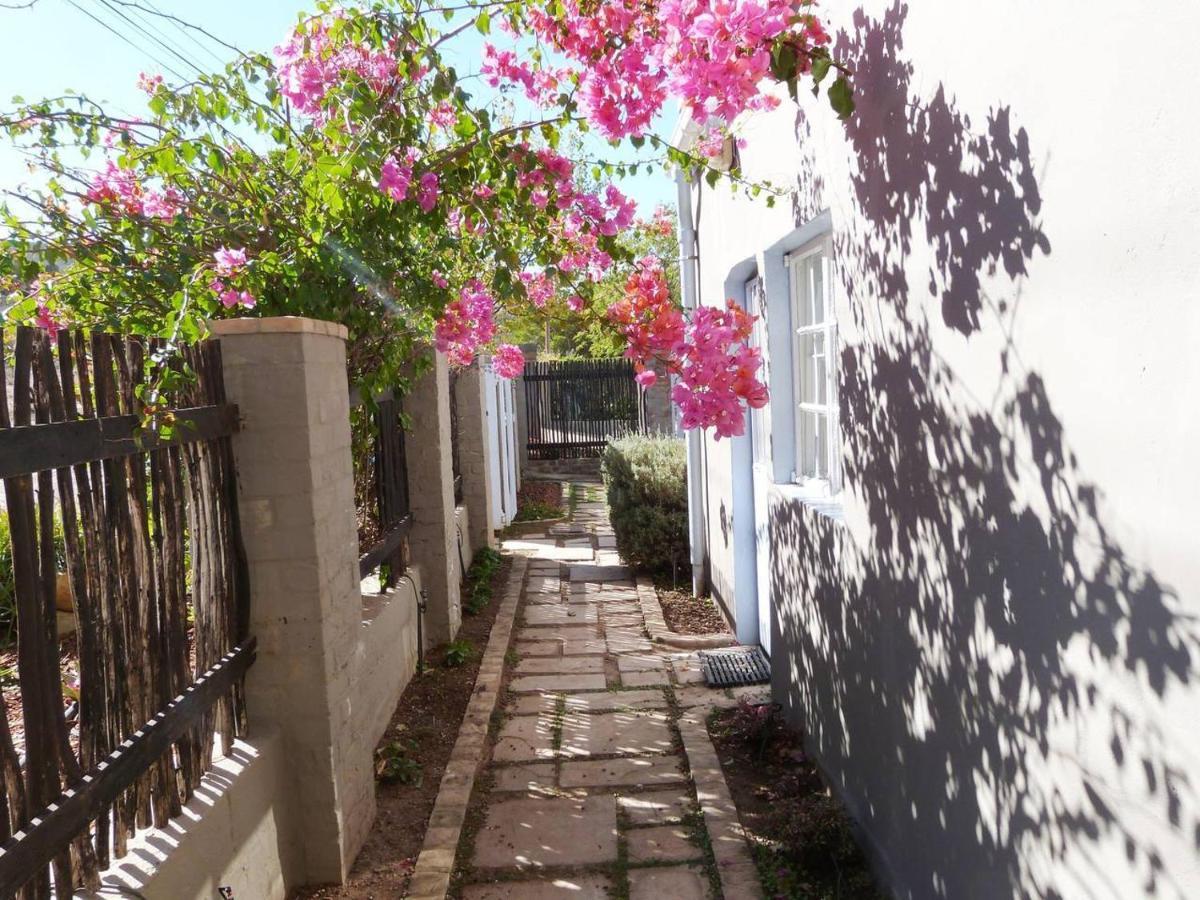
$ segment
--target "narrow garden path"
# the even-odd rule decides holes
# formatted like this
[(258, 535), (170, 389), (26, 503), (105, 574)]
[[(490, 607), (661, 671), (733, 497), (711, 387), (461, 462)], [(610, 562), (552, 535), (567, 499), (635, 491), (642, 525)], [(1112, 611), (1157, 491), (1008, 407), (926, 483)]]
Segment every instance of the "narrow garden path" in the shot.
[[(504, 657), (498, 705), (492, 718), (453, 861), (423, 853), (426, 863), (448, 867), (449, 894), (469, 900), (592, 898), (744, 900), (761, 896), (757, 875), (704, 722), (712, 706), (736, 703), (734, 694), (704, 687), (695, 654), (669, 650), (650, 642), (635, 581), (617, 556), (612, 529), (597, 487), (586, 485), (572, 522), (505, 543), (505, 550), (526, 558), (510, 647)], [(440, 881), (414, 877), (414, 897), (421, 885)], [(495, 685), (477, 685), (477, 692), (495, 690)], [(765, 689), (742, 689), (761, 696)]]

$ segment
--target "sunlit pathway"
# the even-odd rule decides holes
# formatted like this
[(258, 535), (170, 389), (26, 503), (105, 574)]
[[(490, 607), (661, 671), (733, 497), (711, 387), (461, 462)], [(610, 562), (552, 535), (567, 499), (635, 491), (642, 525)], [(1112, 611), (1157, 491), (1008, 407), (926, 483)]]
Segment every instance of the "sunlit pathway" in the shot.
[(655, 647), (648, 639), (634, 581), (619, 559), (604, 505), (593, 488), (578, 506), (573, 522), (505, 545), (529, 559), (511, 650), (505, 662), (506, 700), (493, 723), (487, 758), (477, 783), (474, 807), (458, 849), (461, 895), (468, 900), (564, 898), (724, 898), (734, 900), (761, 896), (756, 875), (703, 724), (711, 705), (733, 703), (732, 695), (707, 689), (701, 682), (695, 655)]

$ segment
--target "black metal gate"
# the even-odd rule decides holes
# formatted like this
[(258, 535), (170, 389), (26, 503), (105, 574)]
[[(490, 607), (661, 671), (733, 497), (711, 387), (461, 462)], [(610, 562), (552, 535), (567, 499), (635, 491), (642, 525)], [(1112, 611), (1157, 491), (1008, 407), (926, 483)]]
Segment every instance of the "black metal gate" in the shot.
[(633, 364), (624, 358), (594, 360), (527, 363), (524, 370), (529, 459), (554, 459), (593, 457), (599, 456), (608, 440), (644, 429), (645, 416), (642, 394), (634, 378)]

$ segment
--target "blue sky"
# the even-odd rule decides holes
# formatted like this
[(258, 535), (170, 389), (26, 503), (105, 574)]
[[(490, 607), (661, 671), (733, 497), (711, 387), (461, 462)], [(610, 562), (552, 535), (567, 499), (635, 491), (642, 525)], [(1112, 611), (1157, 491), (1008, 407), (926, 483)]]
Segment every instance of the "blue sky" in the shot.
[[(194, 73), (184, 58), (207, 69), (217, 68), (228, 52), (201, 37), (198, 43), (168, 21), (100, 0), (38, 0), (31, 9), (0, 9), (0, 108), (9, 109), (14, 94), (29, 99), (58, 95), (70, 88), (106, 102), (110, 109), (136, 115), (144, 112), (145, 96), (135, 86), (139, 72), (162, 73), (168, 81), (179, 80), (169, 69), (186, 76)], [(221, 39), (245, 49), (270, 50), (311, 4), (288, 0), (141, 0), (142, 6), (153, 7), (200, 25)], [(618, 182), (624, 191), (636, 199), (646, 214), (658, 202), (674, 202), (674, 187), (660, 170)], [(22, 158), (4, 143), (0, 143), (0, 187), (31, 180)], [(454, 57), (461, 74), (469, 74), (477, 68), (482, 38), (471, 29), (456, 42)], [(633, 148), (615, 151), (596, 139), (589, 139), (586, 150), (615, 159), (634, 159)], [(473, 94), (493, 93), (476, 79), (467, 87)], [(656, 131), (669, 137), (671, 116), (664, 116)]]

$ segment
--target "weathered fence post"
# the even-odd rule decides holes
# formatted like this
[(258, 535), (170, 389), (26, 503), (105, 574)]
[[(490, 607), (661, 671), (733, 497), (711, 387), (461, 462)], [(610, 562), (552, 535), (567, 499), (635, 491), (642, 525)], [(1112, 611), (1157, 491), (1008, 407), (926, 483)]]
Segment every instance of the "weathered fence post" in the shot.
[(258, 637), (258, 659), (245, 682), (251, 726), (274, 725), (283, 735), (292, 791), (292, 825), (305, 883), (343, 881), (375, 815), (371, 752), (352, 728), (350, 666), (361, 618), (345, 344), (347, 331), (342, 325), (295, 317), (223, 320), (212, 327), (221, 340), (226, 391), (242, 415), (243, 429), (233, 440), (239, 487), (239, 506), (251, 579), (250, 632)]
[(463, 502), (468, 510), (470, 546), (475, 549), (496, 545), (492, 524), (495, 520), (492, 486), (492, 474), (489, 462), (490, 440), (483, 377), (478, 360), (473, 365), (460, 371), (456, 381), (460, 461), (463, 477)]
[(404, 401), (413, 426), (406, 444), (413, 525), (409, 540), (413, 560), (420, 565), (428, 595), (428, 605), (425, 617), (425, 642), (429, 646), (451, 640), (461, 624), (460, 589), (452, 464), (448, 366), (444, 355), (434, 353), (433, 366), (414, 381)]

